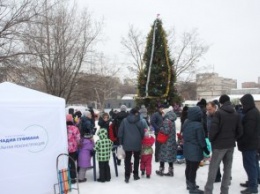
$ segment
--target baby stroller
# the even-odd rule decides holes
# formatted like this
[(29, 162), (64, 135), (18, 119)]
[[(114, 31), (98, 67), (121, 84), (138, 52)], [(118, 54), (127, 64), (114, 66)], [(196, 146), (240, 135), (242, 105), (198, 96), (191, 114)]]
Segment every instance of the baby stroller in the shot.
[(177, 133), (177, 149), (176, 162), (177, 164), (181, 164), (185, 163), (185, 159), (183, 153), (183, 138), (181, 134), (179, 133)]

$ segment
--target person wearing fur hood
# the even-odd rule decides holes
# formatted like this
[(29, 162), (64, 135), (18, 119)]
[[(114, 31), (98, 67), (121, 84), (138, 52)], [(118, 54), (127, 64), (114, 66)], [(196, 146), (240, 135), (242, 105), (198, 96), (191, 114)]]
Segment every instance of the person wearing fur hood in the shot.
[[(160, 127), (160, 131), (168, 136), (166, 143), (161, 144), (159, 155), (159, 159), (160, 165), (159, 170), (156, 171), (156, 174), (161, 176), (165, 175), (166, 176), (174, 176), (173, 167), (173, 163), (175, 162), (176, 158), (177, 149), (176, 134), (175, 119), (176, 121), (177, 117), (173, 110), (172, 106), (168, 108), (163, 109), (163, 124), (161, 128)], [(164, 174), (165, 167), (165, 163), (166, 161), (169, 165), (168, 172)]]

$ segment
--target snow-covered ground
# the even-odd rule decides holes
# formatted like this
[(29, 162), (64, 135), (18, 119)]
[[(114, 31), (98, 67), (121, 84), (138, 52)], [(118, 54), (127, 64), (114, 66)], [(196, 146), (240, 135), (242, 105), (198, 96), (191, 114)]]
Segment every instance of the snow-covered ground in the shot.
[[(81, 194), (89, 193), (108, 194), (115, 194), (119, 193), (128, 194), (168, 194), (179, 193), (177, 194), (187, 193), (185, 182), (185, 164), (174, 164), (174, 177), (161, 177), (155, 174), (155, 170), (157, 170), (159, 166), (159, 163), (155, 163), (153, 158), (152, 171), (151, 179), (147, 179), (145, 176), (140, 179), (136, 181), (131, 177), (130, 181), (127, 185), (124, 181), (124, 165), (118, 166), (119, 176), (116, 178), (115, 174), (113, 161), (111, 156), (110, 164), (111, 172), (111, 181), (104, 183), (95, 182), (93, 179), (93, 170), (87, 172), (87, 182), (83, 183), (79, 183), (80, 191)], [(232, 173), (232, 180), (230, 188), (230, 194), (235, 194), (239, 193), (243, 188), (238, 185), (246, 180), (246, 175), (242, 163), (241, 153), (236, 148), (234, 154)], [(208, 165), (200, 167), (197, 172), (197, 183), (203, 190), (207, 179), (208, 169)], [(220, 183), (214, 183), (214, 194), (220, 193)], [(179, 118), (176, 122), (177, 130), (178, 132), (180, 124), (179, 125)], [(97, 167), (97, 178), (98, 176), (98, 165)], [(73, 194), (78, 192), (74, 191)]]

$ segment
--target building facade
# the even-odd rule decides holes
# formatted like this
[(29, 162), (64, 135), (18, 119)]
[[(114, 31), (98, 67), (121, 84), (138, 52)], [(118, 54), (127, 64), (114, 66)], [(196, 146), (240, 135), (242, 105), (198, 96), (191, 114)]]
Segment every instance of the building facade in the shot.
[(259, 83), (253, 82), (243, 82), (242, 84), (242, 88), (259, 88)]
[(207, 99), (212, 99), (217, 96), (219, 96), (223, 94), (229, 93), (230, 90), (233, 89), (237, 88), (237, 80), (229, 78), (220, 77), (217, 73), (205, 73), (201, 74), (197, 74), (196, 76), (197, 90), (197, 98), (198, 100), (202, 98)]
[(121, 98), (115, 99), (107, 99), (105, 102), (105, 109), (120, 109), (121, 105), (125, 105), (128, 109), (134, 108), (136, 105), (134, 97), (137, 95), (134, 94), (127, 94)]

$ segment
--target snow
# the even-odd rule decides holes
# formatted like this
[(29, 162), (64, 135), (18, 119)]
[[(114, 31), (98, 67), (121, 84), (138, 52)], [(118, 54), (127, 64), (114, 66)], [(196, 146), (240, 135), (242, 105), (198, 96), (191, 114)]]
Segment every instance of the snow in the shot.
[[(115, 194), (119, 193), (128, 194), (171, 194), (176, 193), (180, 194), (189, 193), (186, 189), (185, 176), (185, 164), (174, 164), (174, 177), (161, 177), (155, 174), (155, 170), (158, 170), (159, 166), (159, 163), (155, 163), (153, 157), (152, 172), (151, 179), (147, 179), (144, 175), (140, 180), (134, 181), (132, 175), (129, 184), (124, 182), (124, 165), (118, 166), (119, 175), (117, 178), (115, 175), (113, 160), (111, 155), (110, 163), (111, 173), (111, 181), (104, 183), (95, 182), (93, 178), (93, 170), (87, 171), (87, 182), (83, 183), (79, 183), (80, 193), (87, 193), (110, 194)], [(235, 147), (233, 162), (232, 175), (232, 179), (229, 194), (237, 193), (241, 193), (239, 192), (245, 188), (240, 187), (238, 184), (247, 180), (245, 171), (243, 167), (241, 153)], [(197, 183), (200, 187), (200, 189), (204, 189), (206, 183), (208, 171), (208, 165), (199, 168), (197, 172)], [(221, 183), (214, 183), (214, 189), (213, 194), (220, 193), (220, 189)], [(179, 118), (176, 122), (177, 132), (180, 128), (180, 123)], [(98, 177), (98, 165), (97, 167), (97, 179)], [(221, 172), (223, 168), (221, 163)], [(73, 194), (78, 192), (74, 191), (73, 190)]]

